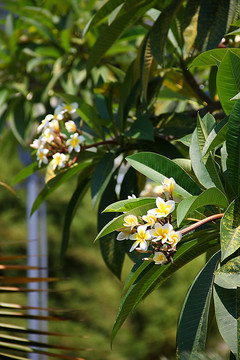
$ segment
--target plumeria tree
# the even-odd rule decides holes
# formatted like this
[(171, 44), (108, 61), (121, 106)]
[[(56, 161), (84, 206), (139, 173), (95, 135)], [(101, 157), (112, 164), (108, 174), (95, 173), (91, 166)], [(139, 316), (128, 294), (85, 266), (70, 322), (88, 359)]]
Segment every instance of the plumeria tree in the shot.
[[(230, 349), (232, 358), (239, 359), (238, 284), (239, 157), (239, 101), (240, 81), (238, 76), (240, 67), (239, 38), (239, 1), (171, 0), (161, 1), (123, 1), (109, 0), (100, 7), (84, 13), (89, 22), (81, 23), (81, 14), (75, 2), (64, 6), (64, 21), (61, 21), (61, 4), (56, 5), (56, 17), (51, 16), (52, 2), (47, 2), (45, 11), (35, 4), (18, 7), (14, 1), (5, 1), (14, 15), (6, 23), (6, 32), (14, 46), (11, 50), (18, 58), (26, 73), (23, 81), (14, 82), (12, 59), (8, 54), (7, 39), (2, 40), (3, 76), (10, 75), (11, 87), (2, 89), (2, 97), (7, 104), (2, 114), (3, 122), (7, 120), (16, 136), (23, 144), (33, 148), (33, 163), (16, 176), (15, 182), (21, 181), (34, 172), (46, 168), (46, 185), (33, 204), (32, 213), (58, 187), (73, 176), (77, 177), (76, 186), (66, 210), (61, 247), (63, 256), (68, 246), (71, 222), (77, 207), (85, 193), (90, 187), (93, 205), (98, 207), (98, 236), (104, 261), (114, 274), (120, 278), (126, 253), (135, 263), (124, 287), (124, 295), (113, 329), (112, 340), (132, 310), (155, 289), (179, 269), (203, 253), (207, 254), (206, 263), (189, 290), (179, 319), (177, 341), (177, 355), (180, 359), (193, 358), (204, 352), (211, 304), (214, 298), (214, 310), (220, 332)], [(157, 185), (156, 196), (139, 196), (144, 188), (147, 178)], [(43, 71), (47, 85), (42, 92), (37, 85)], [(25, 23), (29, 23), (35, 27), (25, 33)], [(19, 121), (20, 108), (26, 123)]]

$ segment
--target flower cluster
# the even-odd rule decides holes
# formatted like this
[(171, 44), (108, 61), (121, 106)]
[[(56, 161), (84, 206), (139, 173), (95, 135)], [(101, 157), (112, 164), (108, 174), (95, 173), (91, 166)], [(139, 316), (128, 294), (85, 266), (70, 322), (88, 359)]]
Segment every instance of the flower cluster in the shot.
[(123, 226), (119, 231), (117, 238), (119, 241), (127, 239), (135, 241), (134, 242), (130, 249), (130, 252), (136, 249), (141, 252), (152, 253), (153, 257), (146, 258), (143, 260), (153, 261), (157, 264), (165, 264), (173, 261), (173, 256), (176, 251), (176, 244), (180, 241), (182, 236), (181, 232), (173, 230), (172, 219), (172, 213), (175, 208), (175, 203), (173, 199), (173, 193), (175, 182), (173, 178), (165, 178), (162, 184), (162, 188), (163, 192), (161, 197), (156, 197), (156, 208), (149, 210), (146, 215), (137, 218), (135, 215), (128, 215), (124, 217), (124, 222)]
[(65, 167), (70, 164), (71, 154), (79, 153), (86, 140), (82, 135), (81, 129), (77, 129), (76, 123), (72, 120), (72, 116), (76, 111), (78, 106), (77, 102), (70, 105), (64, 104), (57, 106), (53, 115), (49, 114), (43, 119), (37, 129), (39, 136), (30, 146), (38, 151), (36, 152), (39, 168), (43, 164), (48, 164), (49, 160), (51, 162), (53, 170)]

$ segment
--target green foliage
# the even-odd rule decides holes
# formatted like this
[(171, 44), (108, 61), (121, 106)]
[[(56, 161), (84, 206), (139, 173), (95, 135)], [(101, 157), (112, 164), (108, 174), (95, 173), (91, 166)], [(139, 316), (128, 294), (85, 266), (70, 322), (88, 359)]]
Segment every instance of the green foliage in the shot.
[[(238, 27), (239, 1), (197, 1), (167, 0), (160, 2), (142, 0), (138, 2), (109, 0), (99, 8), (98, 2), (92, 1), (90, 5), (83, 1), (32, 3), (22, 0), (20, 6), (14, 1), (6, 1), (5, 5), (11, 11), (2, 22), (0, 56), (0, 100), (2, 104), (0, 130), (6, 122), (18, 141), (24, 146), (31, 144), (35, 149), (32, 155), (40, 160), (18, 174), (14, 182), (21, 181), (47, 163), (46, 185), (34, 203), (32, 212), (64, 183), (76, 176), (78, 182), (67, 207), (62, 240), (62, 256), (66, 251), (73, 217), (86, 191), (90, 186), (93, 205), (97, 207), (100, 245), (104, 261), (113, 273), (120, 279), (126, 253), (136, 262), (125, 286), (125, 293), (113, 329), (112, 340), (128, 315), (155, 289), (176, 271), (204, 252), (213, 256), (196, 279), (184, 305), (178, 332), (180, 358), (186, 352), (191, 359), (199, 352), (203, 352), (206, 340), (208, 314), (214, 286), (215, 301), (214, 310), (217, 315), (220, 332), (234, 355), (238, 360), (238, 323), (225, 320), (237, 329), (232, 341), (221, 319), (229, 319), (233, 308), (222, 308), (229, 300), (229, 294), (223, 284), (216, 283), (214, 269), (218, 267), (218, 279), (225, 276), (221, 272), (237, 273), (237, 267), (225, 267), (228, 261), (234, 261), (238, 252), (239, 162), (239, 120), (240, 66), (239, 41), (233, 28)], [(162, 238), (151, 242), (145, 263), (142, 256), (129, 251), (131, 241), (142, 231), (146, 237), (152, 236), (153, 226), (143, 218), (165, 206), (167, 198), (172, 212), (160, 216), (160, 220), (154, 220), (158, 227), (167, 227), (177, 239), (171, 248), (169, 234), (165, 244)], [(199, 281), (206, 276), (208, 280), (203, 290), (204, 295), (194, 326), (191, 340), (187, 341), (182, 334), (186, 326), (185, 317), (189, 310), (188, 306), (197, 296)], [(164, 187), (165, 192), (160, 191), (145, 198), (138, 197), (143, 189), (147, 178)], [(174, 191), (166, 189), (166, 180), (175, 178)], [(157, 248), (163, 251), (163, 264), (159, 265), (156, 259)], [(123, 223), (132, 217), (135, 222), (126, 233)], [(236, 310), (238, 294), (236, 285), (233, 305)], [(148, 240), (144, 239), (139, 249), (144, 252)], [(79, 146), (72, 146), (73, 131)], [(46, 140), (46, 128), (53, 139)], [(221, 262), (217, 262), (219, 247), (221, 251)], [(69, 121), (75, 129), (69, 131)], [(60, 99), (67, 103), (60, 106)], [(171, 227), (180, 227), (176, 232)], [(121, 237), (128, 240), (120, 243)], [(126, 199), (134, 194), (136, 198)]]

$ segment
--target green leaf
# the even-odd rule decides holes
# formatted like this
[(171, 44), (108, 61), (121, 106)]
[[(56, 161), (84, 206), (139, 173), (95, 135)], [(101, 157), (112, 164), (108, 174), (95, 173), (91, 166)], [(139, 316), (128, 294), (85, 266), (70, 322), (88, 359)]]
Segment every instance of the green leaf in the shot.
[(214, 273), (215, 270), (220, 257), (220, 253), (218, 250), (198, 274), (190, 288), (186, 297), (180, 314), (177, 332), (177, 354), (179, 359), (182, 359), (183, 353), (189, 359), (193, 359), (199, 353), (204, 352), (206, 343), (209, 313), (212, 294), (212, 289)]
[(185, 243), (183, 242), (179, 247), (174, 257), (174, 263), (161, 266), (155, 265), (152, 263), (148, 263), (147, 269), (143, 264), (143, 269), (144, 273), (143, 276), (139, 275), (139, 280), (137, 279), (130, 287), (123, 299), (118, 311), (113, 328), (111, 340), (112, 342), (121, 326), (128, 316), (137, 306), (148, 295), (170, 277), (173, 273), (199, 255), (210, 249), (211, 247), (215, 247), (218, 241), (216, 238), (218, 234), (213, 234), (208, 236), (206, 235), (202, 238), (193, 240)]
[(201, 52), (211, 49), (216, 48), (228, 30), (229, 26), (235, 15), (237, 3), (237, 0), (231, 0), (227, 1), (223, 0), (215, 1), (202, 0), (199, 14), (198, 23), (198, 32), (197, 37)]
[(215, 278), (214, 282), (218, 285), (225, 288), (232, 289), (236, 288), (236, 286), (240, 287), (240, 256), (238, 256), (230, 260), (219, 268), (215, 273)]
[(178, 227), (179, 227), (185, 217), (190, 213), (201, 207), (209, 205), (213, 205), (218, 206), (223, 208), (227, 208), (228, 206), (228, 201), (225, 195), (217, 188), (215, 187), (207, 189), (198, 196), (193, 196), (185, 199), (180, 202), (177, 209), (177, 223)]
[(98, 201), (102, 195), (109, 182), (114, 171), (114, 164), (115, 154), (109, 153), (107, 153), (98, 163), (92, 176), (91, 187), (91, 193), (93, 206), (95, 206)]
[(137, 118), (133, 123), (130, 129), (130, 130), (125, 133), (125, 136), (130, 137), (136, 139), (141, 139), (145, 140), (154, 141), (154, 132), (152, 122), (151, 122), (148, 114), (144, 114), (141, 113), (137, 114)]
[(240, 355), (240, 320), (239, 322), (240, 314), (240, 305), (239, 301), (240, 295), (240, 288), (236, 286), (234, 289), (225, 288), (215, 284), (214, 289), (214, 299), (216, 319), (219, 330), (222, 337), (229, 347), (232, 353), (235, 355), (236, 359), (239, 359)]
[(155, 4), (156, 0), (150, 0), (152, 1), (140, 3), (132, 8), (127, 12), (120, 16), (107, 27), (97, 39), (89, 55), (87, 66), (88, 73), (93, 67), (97, 65), (97, 64), (107, 51), (114, 43), (124, 32), (128, 28), (140, 17), (149, 9)]
[(99, 117), (95, 108), (87, 103), (79, 97), (69, 94), (60, 93), (56, 93), (56, 96), (58, 96), (63, 99), (66, 103), (71, 104), (69, 103), (77, 102), (79, 106), (77, 110), (78, 115), (79, 114), (89, 127), (99, 135), (101, 136), (101, 127), (98, 125)]
[(153, 58), (151, 50), (149, 36), (147, 36), (144, 42), (142, 50), (141, 59), (141, 70), (140, 74), (141, 92), (142, 92), (141, 97), (143, 102), (147, 103), (147, 96), (148, 86), (150, 78), (150, 72), (153, 62)]
[(229, 50), (225, 55), (219, 67), (217, 75), (217, 89), (220, 101), (225, 112), (228, 116), (232, 110), (234, 105), (234, 101), (230, 100), (240, 91), (240, 48), (238, 52)]
[[(100, 247), (103, 258), (105, 263), (115, 276), (116, 275), (120, 280), (121, 276), (122, 268), (125, 256), (125, 246), (124, 242), (117, 240), (117, 235), (116, 231), (111, 233), (107, 234), (100, 239)], [(102, 213), (102, 211), (109, 203), (117, 200), (116, 189), (116, 181), (115, 174), (113, 174), (103, 194), (99, 205), (98, 214), (98, 232), (107, 224), (117, 216), (117, 214), (109, 213)]]
[(102, 229), (96, 238), (96, 240), (110, 233), (123, 227), (124, 219), (124, 217), (131, 214), (131, 215), (140, 216), (147, 214), (147, 211), (153, 208), (153, 204), (151, 203), (149, 204), (145, 204), (133, 209), (115, 218), (103, 227)]
[(221, 239), (222, 261), (234, 253), (239, 249), (240, 245), (240, 197), (236, 198), (229, 206), (226, 211), (221, 221), (220, 229)]
[(226, 147), (228, 155), (226, 165), (227, 163), (227, 168), (229, 180), (235, 193), (238, 195), (240, 194), (240, 100), (237, 100), (229, 117), (228, 124), (228, 131), (226, 137)]
[(195, 58), (192, 62), (189, 67), (191, 68), (196, 67), (202, 67), (215, 66), (222, 61), (225, 55), (228, 51), (228, 49), (222, 48), (220, 49), (209, 50), (207, 51), (202, 53)]
[(165, 46), (166, 46), (169, 29), (171, 25), (172, 20), (179, 9), (183, 1), (181, 0), (175, 0), (170, 3), (170, 4), (159, 16), (157, 20), (155, 22), (150, 31), (149, 36), (150, 41), (151, 51), (155, 59), (158, 63), (159, 64), (163, 64)]
[(202, 155), (202, 151), (207, 137), (208, 136), (207, 123), (206, 121), (213, 115), (207, 114), (203, 120), (198, 116), (197, 129), (193, 132), (192, 139), (189, 152), (193, 170), (199, 182), (206, 188), (214, 187), (216, 186), (220, 188), (224, 193), (224, 189), (221, 181), (219, 177), (217, 168), (213, 158), (211, 154), (207, 154), (203, 159)]
[(154, 153), (148, 152), (141, 152), (143, 153), (138, 153), (131, 156), (127, 157), (127, 161), (137, 170), (145, 175), (155, 182), (161, 184), (165, 177), (174, 177), (176, 182), (175, 191), (184, 197), (191, 195), (196, 195), (200, 193), (200, 190), (198, 186), (182, 168), (172, 161), (165, 157)]
[(193, 47), (196, 39), (197, 33), (197, 25), (199, 10), (201, 0), (189, 0), (186, 4), (183, 15), (182, 22), (182, 35), (184, 40), (183, 51), (183, 58), (186, 59), (189, 55), (189, 54)]
[(202, 151), (202, 155), (203, 157), (209, 152), (223, 144), (224, 140), (225, 141), (228, 128), (228, 117), (225, 117), (221, 122), (214, 126), (207, 138)]
[(85, 27), (83, 31), (83, 37), (85, 37), (86, 33), (95, 26), (101, 21), (115, 9), (124, 2), (122, 1), (124, 0), (109, 0), (111, 1), (107, 1), (96, 13), (89, 21)]
[[(68, 204), (64, 220), (64, 224), (62, 236), (61, 248), (61, 252), (60, 256), (62, 260), (63, 259), (65, 255), (68, 245), (70, 234), (70, 229), (72, 221), (78, 205), (81, 200), (85, 194), (88, 188), (89, 188), (90, 178), (86, 176), (85, 177), (83, 173), (83, 176), (77, 186)], [(92, 166), (89, 166), (90, 169), (92, 169)], [(87, 173), (88, 175), (88, 170)]]
[(60, 174), (56, 176), (52, 179), (48, 181), (46, 185), (35, 200), (32, 207), (31, 214), (33, 214), (47, 197), (49, 197), (59, 186), (65, 182), (84, 168), (89, 166), (91, 163), (91, 161), (87, 161), (85, 162), (79, 162), (81, 163), (75, 165), (68, 169), (63, 170)]
[(34, 162), (23, 169), (17, 174), (13, 180), (12, 186), (24, 180), (29, 176), (39, 170), (40, 170), (39, 165), (38, 167), (38, 162)]
[(148, 197), (145, 197), (141, 198), (134, 198), (123, 200), (118, 201), (106, 207), (108, 208), (104, 209), (104, 212), (127, 212), (135, 208), (145, 204), (152, 204), (153, 208), (154, 207), (156, 203), (156, 199), (154, 198)]

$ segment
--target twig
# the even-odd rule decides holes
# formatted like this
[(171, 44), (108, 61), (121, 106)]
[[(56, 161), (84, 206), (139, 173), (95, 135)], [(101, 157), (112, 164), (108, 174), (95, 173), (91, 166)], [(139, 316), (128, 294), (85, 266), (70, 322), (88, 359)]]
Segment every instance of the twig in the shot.
[(181, 67), (183, 72), (184, 77), (193, 90), (197, 95), (200, 99), (209, 105), (213, 103), (214, 102), (199, 86), (199, 85), (196, 80), (192, 74), (185, 66), (184, 62), (182, 61), (180, 64)]
[(197, 228), (211, 221), (213, 221), (219, 219), (223, 217), (224, 213), (220, 213), (208, 217), (196, 223), (189, 226), (188, 227), (181, 230), (180, 231), (182, 235), (184, 235)]

